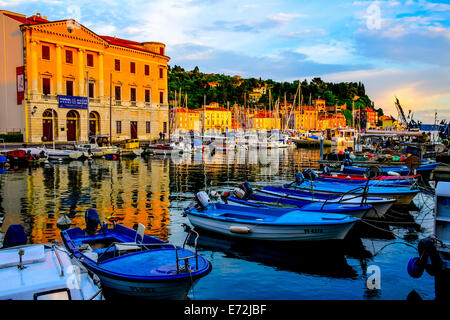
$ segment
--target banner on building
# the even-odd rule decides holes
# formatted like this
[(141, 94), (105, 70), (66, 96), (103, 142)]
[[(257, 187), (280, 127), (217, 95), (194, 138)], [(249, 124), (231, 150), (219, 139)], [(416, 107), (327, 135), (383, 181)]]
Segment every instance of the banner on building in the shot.
[(60, 95), (59, 94), (58, 99), (59, 108), (81, 109), (88, 109), (88, 99), (87, 97), (69, 96)]
[(16, 67), (16, 75), (17, 95), (17, 104), (20, 105), (22, 104), (24, 97), (25, 88), (24, 73), (24, 67), (22, 66), (18, 66), (20, 67)]

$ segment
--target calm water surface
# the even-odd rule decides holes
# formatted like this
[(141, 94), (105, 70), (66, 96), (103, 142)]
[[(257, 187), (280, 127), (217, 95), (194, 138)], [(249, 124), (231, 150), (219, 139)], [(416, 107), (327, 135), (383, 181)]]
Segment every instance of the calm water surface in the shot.
[[(296, 172), (308, 168), (318, 169), (319, 150), (281, 149), (257, 152), (246, 151), (224, 154), (197, 154), (167, 157), (154, 157), (117, 161), (98, 160), (47, 165), (30, 168), (11, 168), (0, 174), (0, 205), (1, 237), (10, 224), (23, 224), (32, 243), (51, 242), (60, 238), (56, 222), (63, 213), (68, 214), (74, 226), (84, 227), (84, 210), (96, 207), (102, 220), (114, 213), (124, 215), (123, 224), (130, 228), (141, 222), (147, 227), (146, 233), (178, 245), (182, 244), (191, 226), (187, 217), (183, 217), (183, 210), (193, 199), (195, 193), (202, 190), (218, 190), (231, 189), (243, 181), (250, 181), (253, 186), (278, 185), (292, 180)], [(406, 243), (416, 247), (418, 240), (432, 232), (432, 213), (433, 199), (420, 193), (414, 201), (418, 208), (410, 211), (392, 211), (389, 217), (390, 223), (373, 226), (361, 223), (352, 230), (344, 241), (318, 244), (264, 244), (235, 241), (200, 231), (199, 250), (213, 265), (212, 272), (198, 282), (189, 294), (189, 299), (281, 299), (285, 300), (304, 299), (405, 299), (412, 290), (416, 290), (424, 299), (434, 299), (434, 279), (425, 272), (420, 279), (411, 279), (405, 268), (410, 258), (418, 253)], [(371, 290), (367, 288), (366, 282), (374, 266), (379, 268), (381, 289)]]

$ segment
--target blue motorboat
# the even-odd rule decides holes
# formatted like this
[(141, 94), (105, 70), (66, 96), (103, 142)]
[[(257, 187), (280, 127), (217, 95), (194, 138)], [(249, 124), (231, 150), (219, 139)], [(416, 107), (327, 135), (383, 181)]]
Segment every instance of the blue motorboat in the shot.
[(288, 211), (282, 208), (264, 207), (246, 207), (212, 202), (204, 191), (197, 194), (197, 201), (185, 209), (185, 211), (191, 223), (195, 227), (228, 236), (233, 237), (257, 240), (280, 241), (303, 241), (336, 240), (344, 239), (347, 234), (358, 219), (342, 214), (324, 213), (292, 209)]
[[(191, 287), (198, 279), (207, 275), (211, 269), (211, 264), (204, 258), (197, 253), (184, 248), (186, 243), (181, 248), (144, 234), (145, 228), (141, 223), (136, 230), (130, 229), (118, 224), (102, 224), (99, 219), (98, 214), (94, 209), (90, 209), (86, 211), (86, 230), (76, 227), (61, 232), (61, 237), (66, 248), (71, 253), (89, 270), (99, 277), (106, 297), (124, 296), (151, 299), (185, 299)], [(99, 223), (101, 228), (97, 231)]]
[(337, 181), (337, 182), (306, 180), (305, 179), (302, 173), (296, 173), (296, 181), (284, 185), (284, 188), (289, 188), (299, 190), (310, 191), (316, 193), (329, 194), (334, 195), (346, 193), (347, 194), (362, 194), (368, 196), (376, 196), (396, 200), (396, 204), (401, 205), (409, 205), (419, 191), (419, 189), (413, 187), (395, 186), (375, 186), (363, 185), (359, 186), (351, 185)]
[(254, 194), (252, 193), (247, 196), (242, 197), (241, 193), (235, 192), (235, 195), (225, 196), (222, 197), (224, 201), (237, 205), (261, 208), (271, 208), (276, 207), (277, 210), (285, 210), (287, 211), (301, 208), (300, 211), (313, 212), (346, 214), (357, 218), (361, 218), (372, 209), (372, 206), (366, 204), (326, 202), (313, 202), (306, 200), (295, 199), (266, 195)]
[[(413, 170), (404, 165), (398, 165), (394, 166), (376, 166), (380, 171), (381, 174), (389, 175), (389, 173), (395, 173), (399, 174), (403, 176), (409, 175)], [(357, 166), (344, 166), (342, 172), (348, 174), (366, 174), (368, 170), (371, 166), (362, 164)], [(419, 165), (418, 169), (415, 169), (416, 173), (421, 175), (428, 174), (436, 168), (439, 164), (437, 161), (432, 163), (428, 163)]]

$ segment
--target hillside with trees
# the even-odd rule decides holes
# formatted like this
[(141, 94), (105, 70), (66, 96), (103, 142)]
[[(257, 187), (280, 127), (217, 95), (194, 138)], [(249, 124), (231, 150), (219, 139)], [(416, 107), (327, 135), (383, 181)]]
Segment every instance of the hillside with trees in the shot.
[[(253, 89), (266, 84), (270, 91), (273, 106), (278, 99), (282, 104), (285, 96), (288, 103), (292, 103), (299, 87), (299, 81), (287, 82), (277, 82), (270, 79), (265, 80), (254, 78), (243, 79), (237, 76), (230, 76), (222, 74), (208, 74), (202, 73), (197, 66), (191, 71), (186, 71), (181, 67), (176, 65), (168, 71), (169, 100), (175, 100), (175, 92), (177, 92), (177, 100), (184, 106), (187, 95), (187, 106), (191, 109), (202, 107), (206, 95), (206, 103), (217, 102), (221, 105), (234, 104), (261, 107), (269, 105), (269, 90), (263, 94), (257, 103), (249, 102), (248, 95)], [(313, 99), (325, 99), (327, 106), (347, 104), (347, 110), (344, 114), (349, 124), (351, 121), (353, 104), (356, 109), (374, 106), (372, 102), (365, 92), (364, 84), (360, 82), (347, 82), (333, 83), (325, 82), (320, 78), (314, 78), (310, 81), (304, 80), (300, 83), (300, 97), (302, 105), (310, 105)], [(384, 114), (381, 108), (377, 110), (379, 115)], [(299, 99), (297, 94), (295, 105), (298, 105)], [(181, 88), (181, 100), (179, 96)]]

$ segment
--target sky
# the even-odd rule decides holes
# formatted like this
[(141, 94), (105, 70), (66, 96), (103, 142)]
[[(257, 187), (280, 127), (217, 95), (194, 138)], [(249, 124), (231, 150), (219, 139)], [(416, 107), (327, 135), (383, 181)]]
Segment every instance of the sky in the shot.
[(72, 18), (99, 35), (115, 36), (136, 41), (156, 41), (165, 43), (171, 66), (178, 65), (189, 71), (198, 66), (202, 72), (287, 81), (310, 79), (317, 77), (330, 82), (364, 82), (367, 94), (375, 102), (375, 108), (383, 108), (385, 113), (397, 117), (394, 99), (398, 97), (405, 111), (411, 110), (414, 114), (414, 119), (433, 124), (436, 111), (439, 119), (450, 119), (450, 0), (431, 1), (419, 0), (354, 1), (254, 0), (154, 0), (150, 1), (88, 0), (69, 1), (55, 0), (0, 0), (0, 8), (29, 15), (39, 12), (50, 20)]

